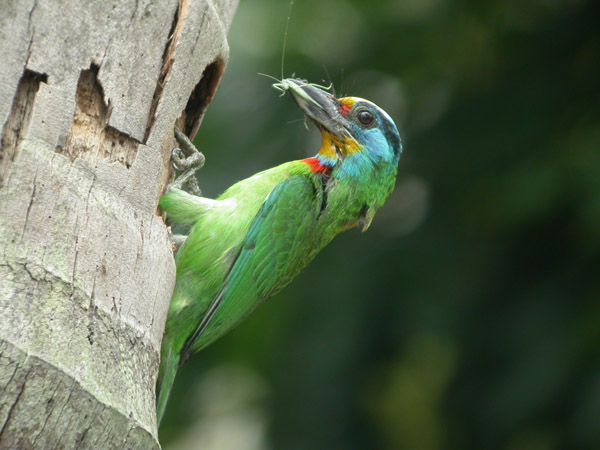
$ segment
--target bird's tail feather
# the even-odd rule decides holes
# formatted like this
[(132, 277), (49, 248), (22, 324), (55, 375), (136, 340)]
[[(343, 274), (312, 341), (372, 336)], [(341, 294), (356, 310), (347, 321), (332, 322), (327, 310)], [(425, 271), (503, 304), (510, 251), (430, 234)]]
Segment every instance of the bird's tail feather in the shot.
[(170, 393), (174, 382), (179, 365), (179, 361), (180, 357), (178, 352), (173, 352), (171, 348), (168, 354), (161, 355), (160, 369), (157, 384), (157, 403), (156, 407), (157, 413), (157, 427), (159, 427), (165, 412)]

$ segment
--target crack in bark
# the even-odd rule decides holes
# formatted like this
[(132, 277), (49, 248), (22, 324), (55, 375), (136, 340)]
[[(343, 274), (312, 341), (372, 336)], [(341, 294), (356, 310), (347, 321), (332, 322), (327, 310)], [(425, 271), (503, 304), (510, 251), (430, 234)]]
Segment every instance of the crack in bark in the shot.
[(158, 78), (149, 111), (143, 143), (146, 144), (155, 121), (155, 115), (163, 93), (165, 85), (170, 76), (173, 65), (173, 56), (183, 30), (183, 26), (188, 13), (190, 0), (179, 0), (179, 4), (174, 16), (171, 29), (169, 33), (169, 38), (166, 44), (163, 56), (163, 62), (160, 74)]
[[(74, 230), (75, 237), (74, 250), (73, 268), (72, 273), (72, 280), (71, 282), (72, 284), (74, 290), (76, 286), (76, 274), (78, 259), (79, 251), (78, 247), (79, 239), (79, 215), (77, 215)], [(89, 193), (88, 195), (88, 202), (89, 200)]]
[(26, 212), (25, 219), (21, 236), (22, 241), (24, 237), (26, 232), (30, 214), (31, 210), (35, 197), (37, 187), (37, 183), (38, 169), (36, 169), (36, 172), (34, 176), (33, 183), (33, 187), (28, 206)]
[(89, 207), (92, 189), (94, 188), (96, 180), (96, 174), (94, 174), (87, 194), (86, 201), (86, 210), (85, 208), (86, 222), (85, 227), (88, 228), (89, 224)]
[(138, 246), (136, 253), (136, 258), (134, 264), (133, 271), (134, 275), (137, 271), (137, 265), (140, 258), (142, 257), (144, 248), (144, 224), (143, 219), (141, 219), (139, 228), (140, 232), (140, 237), (141, 245)]
[[(69, 393), (65, 401), (62, 406), (60, 411), (58, 415), (58, 418), (62, 417), (65, 407), (70, 403), (74, 390), (74, 380), (71, 379), (71, 384), (69, 387)], [(60, 443), (60, 439), (58, 439), (57, 443), (55, 447), (55, 448), (58, 447), (59, 443)], [(48, 420), (49, 416), (49, 414), (46, 419), (46, 421)]]
[[(21, 367), (18, 363), (14, 365), (16, 366), (16, 367), (8, 381), (4, 387), (2, 391), (5, 392), (7, 387), (8, 387), (14, 378), (15, 375), (20, 368)], [(1, 353), (0, 355), (1, 357)]]
[[(52, 413), (56, 407), (56, 405), (54, 402), (55, 397), (58, 390), (61, 385), (60, 380), (55, 386), (53, 392), (48, 401), (48, 403), (52, 403), (52, 406), (49, 412), (46, 413), (42, 426), (38, 433), (33, 437), (32, 446), (34, 449), (38, 438), (42, 435), (48, 422), (49, 422)], [(56, 379), (56, 374), (55, 377)], [(63, 407), (64, 409), (64, 404)]]
[(30, 368), (25, 375), (25, 378), (20, 388), (15, 400), (11, 406), (8, 412), (7, 417), (0, 431), (0, 444), (2, 443), (2, 439), (4, 435), (5, 430), (7, 429), (15, 409), (18, 404), (21, 397), (25, 389), (25, 386), (31, 372)]
[(104, 435), (106, 431), (109, 424), (110, 423), (106, 422), (103, 423), (102, 416), (103, 418), (102, 413), (103, 413), (105, 409), (104, 407), (102, 411), (98, 416), (99, 423), (100, 422), (104, 424), (104, 426), (101, 433), (100, 432), (94, 443), (95, 444), (89, 447), (91, 448), (100, 448), (97, 444)]
[[(87, 434), (90, 429), (89, 424), (84, 430), (80, 437), (78, 439), (75, 443), (75, 450), (80, 449), (83, 442)], [(58, 445), (55, 447), (53, 448), (58, 448)]]
[(133, 12), (129, 20), (131, 22), (133, 22), (133, 20), (135, 17), (136, 16), (139, 5), (139, 0), (135, 0), (135, 4), (134, 7)]
[(25, 69), (19, 81), (8, 117), (2, 129), (0, 140), (0, 189), (6, 182), (10, 168), (16, 157), (19, 145), (26, 130), (28, 129), (34, 102), (41, 82), (47, 82), (47, 75), (38, 73)]
[[(32, 24), (32, 16), (37, 6), (37, 0), (34, 0), (33, 5), (28, 14), (28, 19), (27, 30), (29, 34)], [(33, 41), (33, 38), (30, 40)]]
[(75, 441), (75, 445), (74, 449), (76, 450), (80, 448), (87, 434), (91, 427), (91, 425), (93, 421), (96, 416), (96, 412), (100, 404), (96, 403), (93, 408), (92, 412), (88, 415), (89, 419), (80, 437)]
[(137, 428), (132, 424), (130, 424), (127, 433), (121, 443), (121, 445), (124, 449), (127, 441), (131, 432), (134, 428)]

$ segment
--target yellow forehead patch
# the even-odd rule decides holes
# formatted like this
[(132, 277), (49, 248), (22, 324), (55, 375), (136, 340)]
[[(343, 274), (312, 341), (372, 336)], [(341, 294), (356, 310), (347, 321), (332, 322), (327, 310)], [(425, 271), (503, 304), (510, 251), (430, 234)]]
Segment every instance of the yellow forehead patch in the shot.
[(343, 105), (347, 107), (351, 107), (356, 103), (356, 99), (353, 97), (345, 97), (343, 98), (339, 98), (338, 101)]

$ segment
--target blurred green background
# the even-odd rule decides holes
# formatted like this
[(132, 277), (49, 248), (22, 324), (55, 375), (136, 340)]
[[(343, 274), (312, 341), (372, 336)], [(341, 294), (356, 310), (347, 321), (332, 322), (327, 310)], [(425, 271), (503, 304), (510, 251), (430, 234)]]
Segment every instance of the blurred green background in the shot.
[[(289, 25), (284, 76), (295, 74), (315, 82), (333, 82), (337, 93), (365, 97), (383, 107), (397, 122), (405, 144), (396, 189), (366, 234), (354, 230), (338, 236), (290, 286), (271, 300), (233, 332), (194, 358), (179, 374), (160, 435), (166, 449), (482, 449), (535, 450), (600, 448), (600, 7), (599, 1), (547, 0), (452, 1), (448, 0), (296, 0)], [(208, 162), (198, 178), (206, 196), (216, 196), (234, 182), (282, 162), (315, 154), (320, 141), (317, 130), (306, 131), (301, 114), (288, 96), (281, 98), (261, 72), (280, 77), (283, 38), (289, 3), (281, 0), (242, 0), (231, 29), (229, 66), (196, 140)]]

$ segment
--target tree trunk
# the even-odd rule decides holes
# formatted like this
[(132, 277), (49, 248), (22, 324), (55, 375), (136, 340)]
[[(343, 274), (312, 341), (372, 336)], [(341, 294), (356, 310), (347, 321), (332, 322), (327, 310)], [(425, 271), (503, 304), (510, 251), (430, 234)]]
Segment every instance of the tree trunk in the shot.
[(175, 276), (171, 244), (156, 205), (172, 173), (170, 162), (174, 124), (193, 136), (223, 72), (228, 56), (226, 36), (238, 0), (116, 0), (109, 2), (70, 0), (0, 0), (0, 244), (0, 448), (158, 448), (155, 414), (155, 384), (162, 333)]

